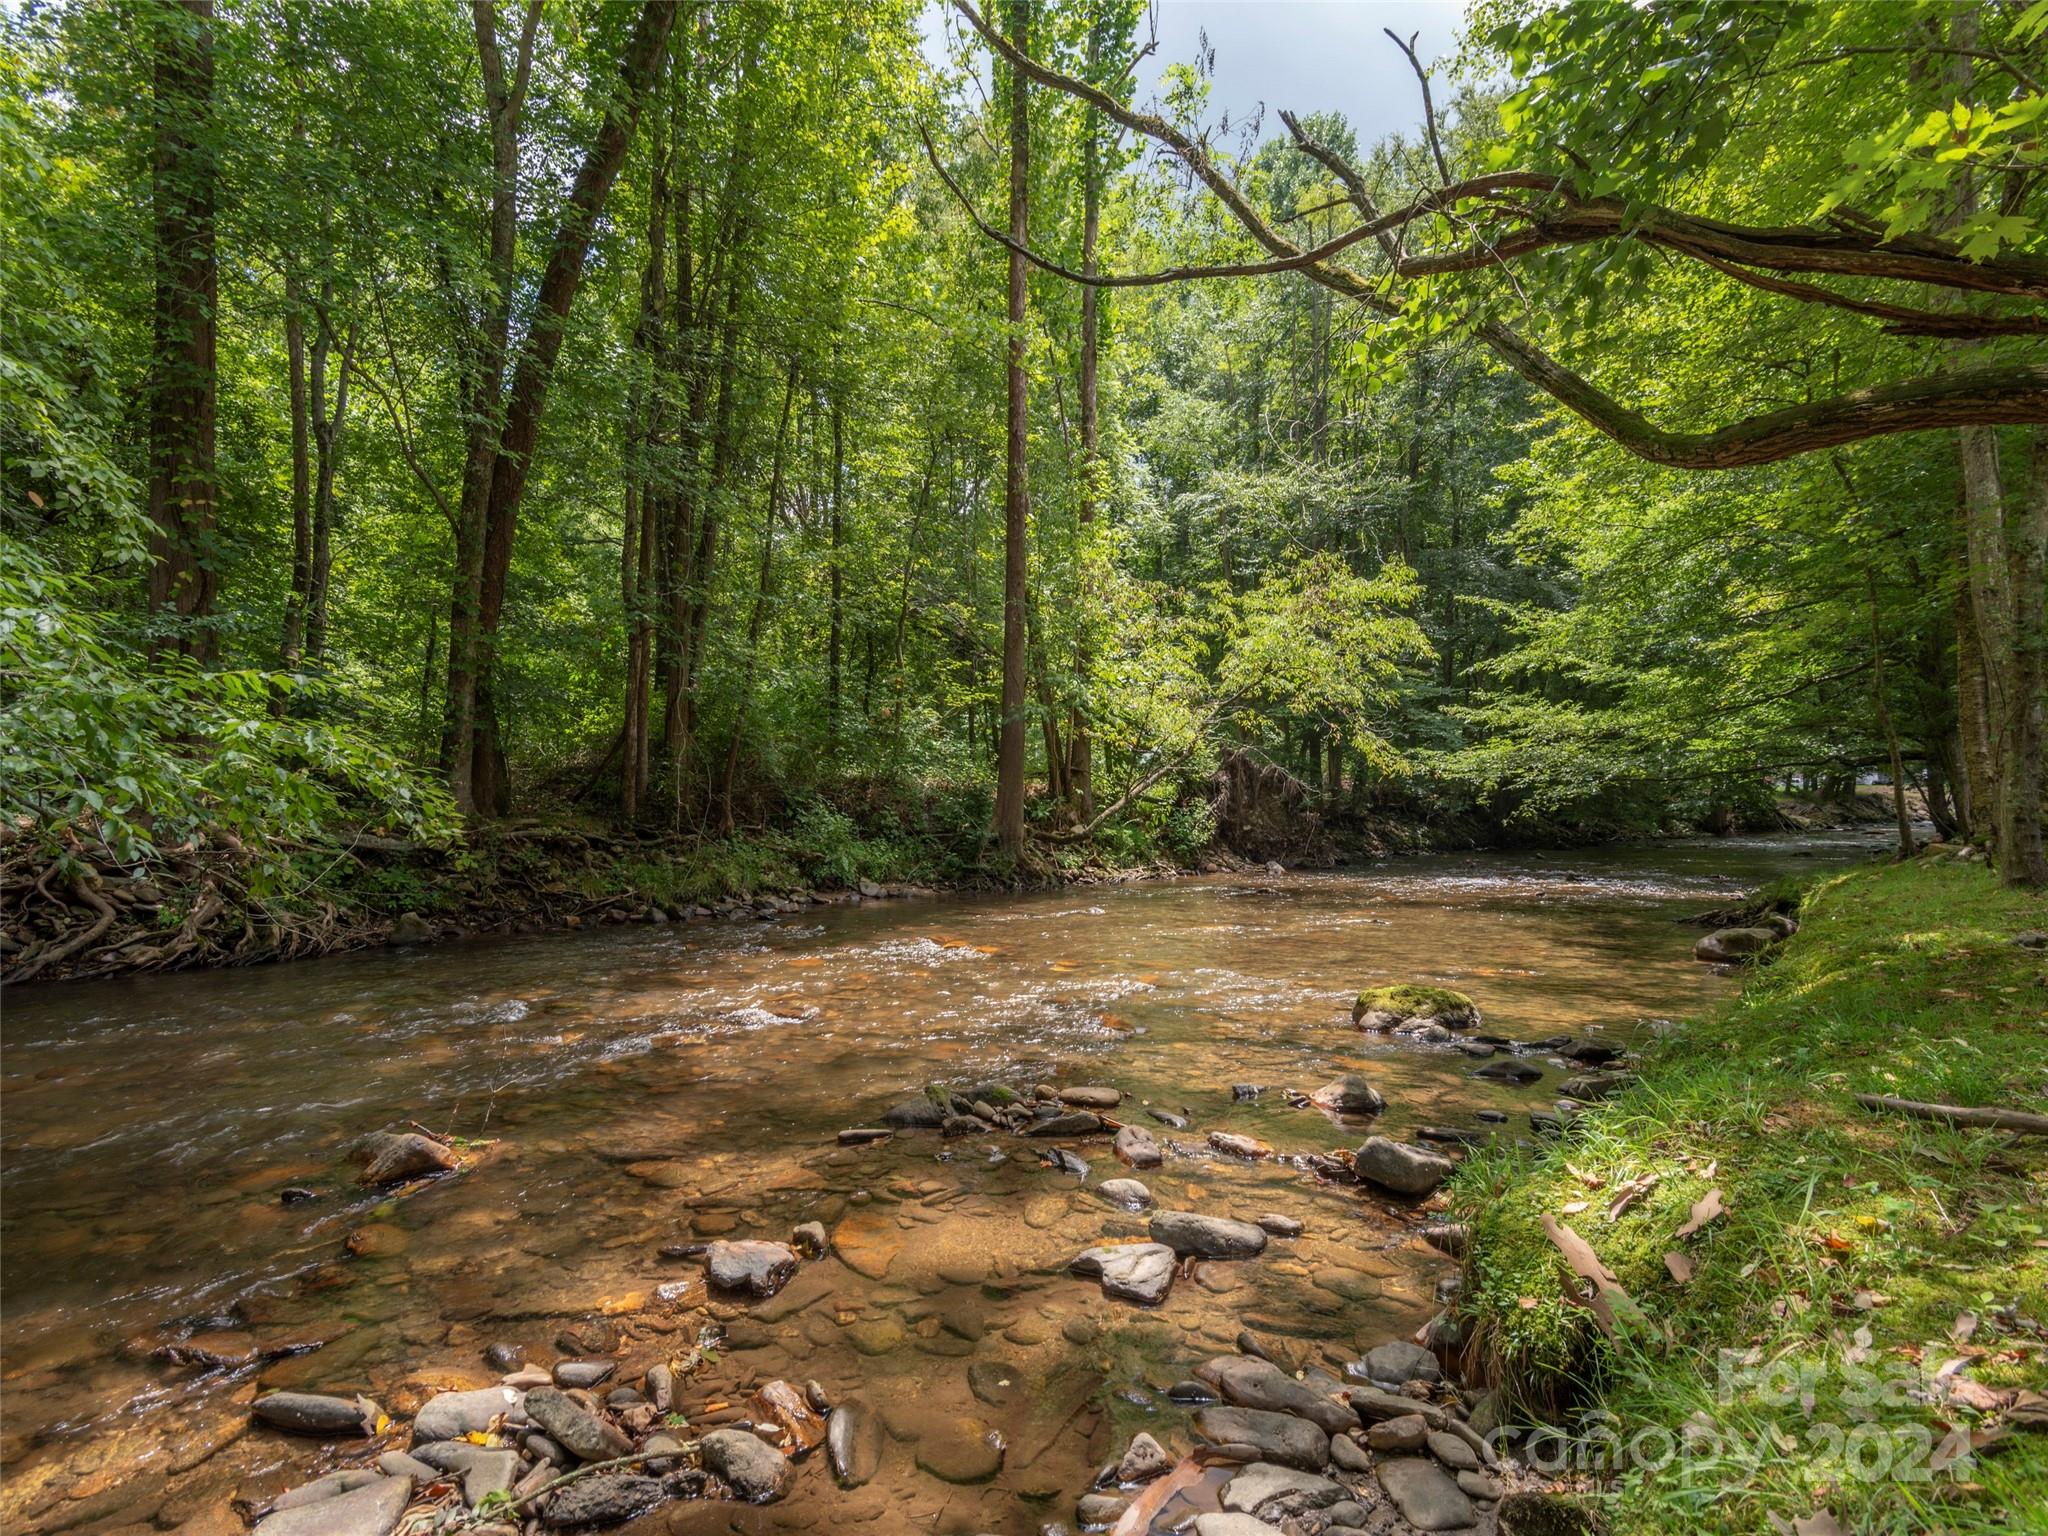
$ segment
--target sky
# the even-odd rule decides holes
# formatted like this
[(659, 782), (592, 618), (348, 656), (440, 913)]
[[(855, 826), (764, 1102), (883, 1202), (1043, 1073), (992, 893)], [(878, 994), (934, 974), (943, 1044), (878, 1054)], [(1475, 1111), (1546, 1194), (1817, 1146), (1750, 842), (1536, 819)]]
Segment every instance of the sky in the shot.
[[(1341, 111), (1352, 124), (1362, 145), (1396, 131), (1414, 132), (1422, 118), (1418, 91), (1407, 61), (1381, 31), (1389, 27), (1405, 38), (1419, 32), (1415, 48), (1426, 64), (1454, 52), (1456, 31), (1465, 14), (1464, 0), (1156, 0), (1159, 48), (1141, 67), (1140, 105), (1156, 94), (1159, 76), (1170, 64), (1194, 62), (1204, 33), (1214, 54), (1209, 121), (1226, 114), (1235, 126), (1264, 108), (1261, 135), (1285, 134), (1277, 111)], [(931, 0), (924, 17), (928, 52), (942, 49), (942, 0)], [(1439, 106), (1450, 92), (1437, 87)], [(1140, 22), (1139, 39), (1148, 35), (1146, 23)]]

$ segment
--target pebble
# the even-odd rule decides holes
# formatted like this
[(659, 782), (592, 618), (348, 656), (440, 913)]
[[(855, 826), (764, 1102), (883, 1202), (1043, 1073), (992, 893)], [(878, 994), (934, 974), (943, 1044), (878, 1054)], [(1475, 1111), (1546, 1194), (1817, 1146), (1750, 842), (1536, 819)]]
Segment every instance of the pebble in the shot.
[(1172, 1465), (1171, 1458), (1150, 1434), (1140, 1432), (1134, 1436), (1114, 1471), (1115, 1482), (1124, 1484), (1148, 1481), (1165, 1473)]
[(1130, 1504), (1130, 1500), (1118, 1494), (1092, 1493), (1082, 1496), (1077, 1503), (1075, 1513), (1077, 1522), (1085, 1527), (1098, 1527), (1110, 1525), (1118, 1521)]
[(823, 1222), (813, 1221), (797, 1225), (792, 1234), (793, 1247), (812, 1258), (822, 1258), (829, 1251), (829, 1235)]
[(1380, 1344), (1367, 1352), (1358, 1366), (1358, 1372), (1377, 1385), (1397, 1388), (1412, 1380), (1434, 1383), (1441, 1379), (1441, 1368), (1435, 1356), (1428, 1350), (1412, 1342), (1398, 1340)]
[(1123, 1095), (1118, 1089), (1105, 1086), (1079, 1086), (1061, 1089), (1057, 1095), (1059, 1102), (1075, 1108), (1088, 1109), (1111, 1109), (1120, 1105)]
[(1326, 1084), (1310, 1095), (1310, 1101), (1320, 1107), (1336, 1113), (1366, 1116), (1382, 1113), (1386, 1107), (1384, 1096), (1370, 1080), (1359, 1074), (1345, 1074)]
[(1295, 1238), (1300, 1236), (1304, 1230), (1303, 1223), (1295, 1218), (1275, 1213), (1267, 1213), (1256, 1218), (1256, 1225), (1271, 1235), (1286, 1238)]
[(1139, 1210), (1152, 1203), (1152, 1197), (1148, 1187), (1138, 1180), (1120, 1178), (1105, 1181), (1097, 1186), (1097, 1194), (1111, 1203), (1128, 1210)]
[(1253, 1463), (1232, 1477), (1222, 1490), (1221, 1501), (1224, 1510), (1258, 1515), (1295, 1514), (1312, 1509), (1320, 1509), (1346, 1498), (1347, 1491), (1342, 1485), (1322, 1475), (1267, 1463)]

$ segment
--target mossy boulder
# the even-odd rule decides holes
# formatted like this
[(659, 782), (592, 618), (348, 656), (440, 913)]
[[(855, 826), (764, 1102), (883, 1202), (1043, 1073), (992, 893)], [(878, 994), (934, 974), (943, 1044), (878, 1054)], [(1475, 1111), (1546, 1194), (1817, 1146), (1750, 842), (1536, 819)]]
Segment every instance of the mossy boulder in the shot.
[(1404, 984), (1371, 989), (1358, 994), (1352, 1016), (1353, 1023), (1372, 1030), (1402, 1030), (1434, 1024), (1446, 1029), (1470, 1029), (1481, 1023), (1480, 1010), (1469, 996), (1452, 989), (1425, 985)]

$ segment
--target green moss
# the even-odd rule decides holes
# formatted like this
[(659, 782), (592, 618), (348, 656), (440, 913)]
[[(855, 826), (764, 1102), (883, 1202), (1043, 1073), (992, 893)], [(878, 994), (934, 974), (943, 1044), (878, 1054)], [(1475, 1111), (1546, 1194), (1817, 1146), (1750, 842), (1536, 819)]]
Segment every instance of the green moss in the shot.
[(1405, 984), (1369, 989), (1358, 994), (1354, 1013), (1362, 1014), (1368, 1011), (1382, 1011), (1403, 1018), (1465, 1012), (1476, 1014), (1476, 1006), (1470, 997), (1453, 989), (1423, 985)]
[[(2002, 890), (1982, 867), (1926, 859), (1841, 875), (1808, 893), (1799, 934), (1735, 997), (1653, 1047), (1636, 1088), (1575, 1118), (1564, 1141), (1532, 1155), (1498, 1149), (1468, 1160), (1451, 1189), (1459, 1217), (1472, 1225), (1463, 1318), (1519, 1411), (1535, 1417), (1572, 1402), (1616, 1415), (1623, 1435), (1707, 1426), (1758, 1463), (1691, 1454), (1616, 1478), (1611, 1506), (1616, 1531), (1744, 1532), (1825, 1506), (1851, 1531), (1989, 1530), (2000, 1509), (2048, 1508), (2048, 1442), (2022, 1433), (1951, 1480), (1910, 1481), (1927, 1463), (1919, 1437), (1983, 1423), (1966, 1408), (1867, 1388), (1867, 1376), (1955, 1359), (1948, 1333), (1961, 1311), (1978, 1315), (1977, 1343), (1991, 1348), (1968, 1373), (1984, 1385), (2048, 1388), (2043, 1361), (1996, 1309), (2039, 1316), (2048, 1300), (2048, 1146), (1870, 1112), (1854, 1103), (1859, 1091), (1965, 1104), (2034, 1103), (2048, 1056), (2048, 965), (2010, 939), (2040, 921), (2039, 897)], [(1643, 1323), (1608, 1341), (1564, 1287), (1568, 1274), (1541, 1226), (1546, 1213), (1575, 1228), (1641, 1306)], [(1718, 1187), (1727, 1212), (1687, 1240), (1674, 1236), (1697, 1200)], [(1729, 1361), (1762, 1360), (1804, 1389), (1775, 1393)], [(1651, 1174), (1657, 1183), (1613, 1221), (1607, 1209), (1618, 1187)], [(1864, 1448), (1862, 1472), (1824, 1454), (1839, 1434)], [(1679, 1250), (1694, 1263), (1690, 1281), (1674, 1283), (1663, 1257)]]

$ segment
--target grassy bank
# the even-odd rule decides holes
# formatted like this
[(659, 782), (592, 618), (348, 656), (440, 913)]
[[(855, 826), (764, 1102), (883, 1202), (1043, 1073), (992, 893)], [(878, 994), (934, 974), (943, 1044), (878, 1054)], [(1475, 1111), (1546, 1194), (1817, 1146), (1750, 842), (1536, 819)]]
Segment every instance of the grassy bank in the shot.
[[(2048, 952), (2015, 944), (2016, 934), (2048, 926), (2042, 899), (2000, 889), (1983, 866), (1933, 856), (1828, 878), (1804, 894), (1800, 929), (1727, 1003), (1671, 1032), (1647, 1052), (1637, 1087), (1575, 1119), (1564, 1139), (1535, 1153), (1505, 1149), (1473, 1158), (1453, 1189), (1472, 1234), (1463, 1307), (1475, 1368), (1496, 1374), (1511, 1422), (1554, 1422), (1592, 1432), (1566, 1475), (1602, 1506), (1613, 1532), (1753, 1532), (1828, 1511), (1847, 1533), (2048, 1530), (2048, 1405), (2023, 1395), (2048, 1390), (2048, 1139), (1944, 1126), (1859, 1107), (1855, 1094), (2040, 1111), (2048, 1097)], [(1546, 1214), (1584, 1237), (1628, 1294), (1611, 1339), (1576, 1296), (1572, 1273), (1542, 1224)], [(1726, 1210), (1684, 1239), (1675, 1234), (1714, 1189)], [(1656, 1180), (1611, 1220), (1616, 1198), (1650, 1175)], [(1602, 1427), (1636, 1453), (1605, 1448)]]

